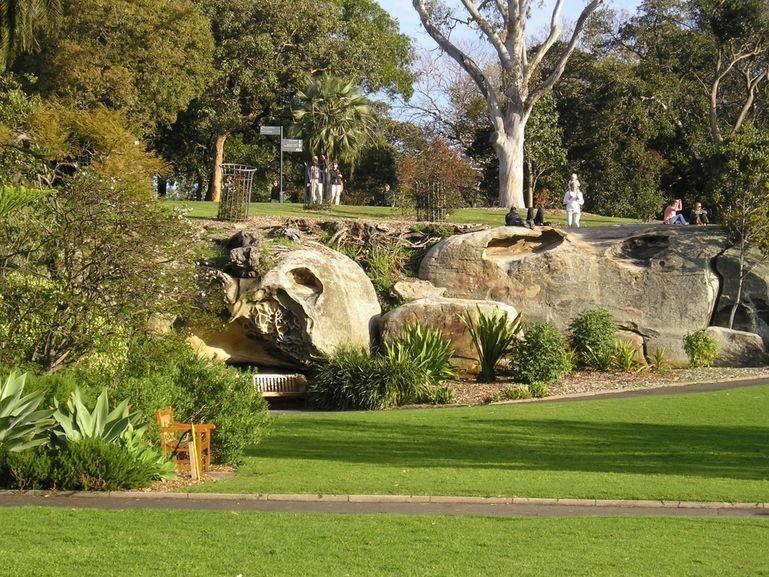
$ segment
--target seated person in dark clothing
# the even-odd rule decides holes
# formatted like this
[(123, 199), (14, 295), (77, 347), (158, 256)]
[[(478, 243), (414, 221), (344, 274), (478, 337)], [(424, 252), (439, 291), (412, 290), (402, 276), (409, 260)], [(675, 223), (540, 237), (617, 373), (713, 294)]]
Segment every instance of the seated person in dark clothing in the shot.
[(524, 227), (525, 225), (524, 221), (518, 213), (516, 207), (512, 206), (509, 210), (505, 217), (505, 226), (513, 226)]
[(696, 225), (705, 225), (709, 224), (707, 213), (707, 210), (703, 209), (700, 202), (695, 202), (694, 207), (691, 211), (690, 219), (689, 222)]
[(540, 207), (531, 207), (527, 209), (526, 225), (533, 229), (533, 226), (544, 226), (544, 209)]

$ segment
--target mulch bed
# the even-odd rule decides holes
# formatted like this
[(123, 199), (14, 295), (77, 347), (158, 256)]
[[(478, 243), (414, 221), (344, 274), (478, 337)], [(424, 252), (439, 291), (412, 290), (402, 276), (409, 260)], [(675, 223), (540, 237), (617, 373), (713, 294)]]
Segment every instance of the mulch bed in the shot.
[[(647, 370), (631, 373), (576, 372), (560, 381), (549, 386), (550, 396), (611, 392), (629, 390), (654, 388), (693, 382), (707, 382), (745, 378), (769, 378), (769, 366), (756, 368), (710, 368), (688, 369), (666, 369), (658, 372)], [(486, 384), (474, 382), (470, 376), (460, 381), (446, 383), (454, 392), (454, 405), (480, 405), (489, 403), (493, 396), (510, 387), (520, 386), (511, 377), (502, 375), (495, 383)]]

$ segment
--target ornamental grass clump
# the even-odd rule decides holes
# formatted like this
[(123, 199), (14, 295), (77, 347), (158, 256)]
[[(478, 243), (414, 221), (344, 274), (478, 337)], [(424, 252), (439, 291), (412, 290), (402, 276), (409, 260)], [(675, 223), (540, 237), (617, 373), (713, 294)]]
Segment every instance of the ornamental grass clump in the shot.
[(392, 359), (410, 359), (424, 371), (430, 385), (438, 386), (443, 382), (456, 376), (450, 365), (450, 361), (454, 353), (451, 340), (445, 337), (440, 329), (434, 329), (423, 327), (419, 322), (408, 326), (400, 336), (394, 342), (384, 344), (386, 355)]
[(496, 309), (490, 314), (484, 314), (478, 306), (477, 311), (477, 320), (473, 319), (469, 312), (465, 312), (460, 318), (466, 326), (478, 355), (480, 370), (477, 377), (477, 381), (486, 383), (495, 381), (497, 375), (496, 368), (499, 362), (510, 350), (520, 331), (520, 313), (513, 319), (509, 318), (507, 312)]
[(579, 366), (600, 371), (606, 371), (610, 369), (617, 339), (617, 329), (615, 320), (609, 312), (600, 308), (583, 310), (572, 322), (569, 327), (569, 338), (571, 345), (576, 353)]
[(716, 343), (710, 334), (704, 330), (700, 330), (695, 332), (687, 334), (683, 340), (684, 350), (689, 358), (690, 366), (694, 368), (712, 366), (718, 354), (718, 348)]
[(318, 362), (311, 374), (308, 390), (308, 402), (316, 408), (330, 410), (377, 410), (420, 401), (428, 396), (429, 388), (426, 373), (416, 362), (409, 358), (394, 358), (387, 356), (373, 356), (361, 350), (342, 348)]

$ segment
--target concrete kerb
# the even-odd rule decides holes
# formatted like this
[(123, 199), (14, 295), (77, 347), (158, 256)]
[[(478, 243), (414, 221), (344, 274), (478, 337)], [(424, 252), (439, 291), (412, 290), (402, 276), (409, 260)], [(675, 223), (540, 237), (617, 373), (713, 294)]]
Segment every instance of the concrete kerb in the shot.
[(20, 495), (25, 496), (70, 498), (74, 501), (109, 498), (129, 501), (152, 500), (180, 500), (229, 502), (248, 501), (273, 501), (303, 503), (323, 502), (340, 503), (424, 504), (428, 503), (454, 505), (518, 505), (560, 507), (603, 508), (637, 508), (696, 509), (769, 510), (769, 503), (715, 502), (647, 500), (595, 499), (512, 497), (450, 496), (408, 495), (346, 495), (324, 494), (264, 494), (252, 493), (240, 494), (218, 493), (169, 493), (122, 491), (102, 492), (64, 491), (58, 492), (35, 490), (20, 491), (12, 490), (0, 490), (2, 496)]

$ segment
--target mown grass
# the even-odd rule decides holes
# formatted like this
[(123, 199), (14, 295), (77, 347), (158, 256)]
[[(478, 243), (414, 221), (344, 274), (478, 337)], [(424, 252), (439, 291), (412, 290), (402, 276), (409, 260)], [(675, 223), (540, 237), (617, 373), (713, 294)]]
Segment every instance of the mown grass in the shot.
[(621, 518), (517, 519), (492, 518), (361, 515), (280, 514), (135, 510), (117, 511), (38, 508), (0, 509), (4, 525), (0, 535), (3, 577), (96, 577), (129, 575), (133, 577), (284, 576), (437, 576), (514, 575), (518, 577), (603, 576), (766, 576), (769, 568), (769, 521), (752, 519)]
[(695, 500), (769, 502), (769, 385), (721, 392), (611, 400), (448, 409), (334, 413), (306, 412), (274, 415), (271, 436), (249, 453), (250, 457), (234, 479), (196, 488), (201, 491), (230, 492), (356, 494), (413, 494)]
[[(335, 218), (341, 217), (377, 220), (382, 219), (405, 219), (400, 209), (380, 206), (335, 206), (321, 212), (305, 211), (302, 204), (292, 203), (251, 203), (249, 211), (250, 216), (283, 216), (300, 217), (317, 216)], [(466, 208), (457, 210), (448, 218), (448, 222), (460, 224), (483, 224), (500, 226), (504, 225), (505, 209), (478, 209)], [(219, 203), (202, 201), (167, 201), (172, 205), (192, 210), (187, 214), (192, 218), (216, 218)], [(581, 222), (585, 226), (599, 226), (637, 222), (632, 220), (583, 213)], [(551, 211), (546, 218), (556, 225), (565, 225), (565, 216)], [(525, 211), (520, 214), (525, 216)]]

